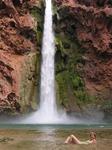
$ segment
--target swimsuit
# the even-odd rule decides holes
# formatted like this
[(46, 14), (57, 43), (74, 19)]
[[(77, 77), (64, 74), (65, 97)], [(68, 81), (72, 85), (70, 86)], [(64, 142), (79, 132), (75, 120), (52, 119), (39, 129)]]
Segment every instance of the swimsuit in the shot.
[(79, 144), (83, 144), (87, 145), (92, 143), (92, 141), (88, 140), (83, 142), (82, 140)]

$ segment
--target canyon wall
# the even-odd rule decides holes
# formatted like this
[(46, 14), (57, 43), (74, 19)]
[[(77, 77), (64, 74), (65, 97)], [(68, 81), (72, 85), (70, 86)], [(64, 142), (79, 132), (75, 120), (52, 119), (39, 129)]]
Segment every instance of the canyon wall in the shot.
[(68, 112), (78, 112), (82, 111), (83, 112), (89, 110), (99, 110), (104, 112), (106, 118), (110, 116), (111, 118), (112, 110), (112, 96), (111, 92), (112, 88), (112, 0), (54, 0), (54, 27), (56, 38), (56, 74), (57, 88), (58, 104), (63, 106)]
[(37, 108), (39, 88), (39, 82), (40, 60), (40, 53), (41, 41), (43, 22), (43, 5), (41, 0), (40, 1), (36, 0), (3, 0), (5, 1), (0, 1), (0, 114), (6, 113), (20, 114), (18, 113), (28, 112), (36, 109)]

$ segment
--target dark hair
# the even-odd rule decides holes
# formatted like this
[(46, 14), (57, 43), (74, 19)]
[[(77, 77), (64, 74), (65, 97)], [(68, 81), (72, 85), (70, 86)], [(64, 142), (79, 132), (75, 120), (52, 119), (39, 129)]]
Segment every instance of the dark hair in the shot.
[(94, 132), (90, 132), (90, 136), (93, 135), (94, 135), (95, 140), (96, 138), (96, 133)]

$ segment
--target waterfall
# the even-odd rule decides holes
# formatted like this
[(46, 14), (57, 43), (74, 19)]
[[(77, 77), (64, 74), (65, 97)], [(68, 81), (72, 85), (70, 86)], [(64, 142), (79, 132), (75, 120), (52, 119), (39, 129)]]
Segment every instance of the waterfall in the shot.
[(55, 50), (54, 37), (52, 23), (53, 25), (52, 18), (52, 4), (51, 0), (46, 0), (46, 8), (45, 12), (44, 29), (43, 37), (42, 48), (42, 56), (41, 73), (41, 77), (40, 94), (40, 106), (41, 118), (43, 115), (44, 119), (46, 114), (47, 120), (52, 120), (57, 113), (56, 103), (55, 96), (55, 73), (54, 64)]
[(41, 73), (40, 90), (40, 104), (39, 108), (36, 113), (35, 113), (28, 118), (30, 119), (26, 119), (26, 122), (30, 120), (33, 123), (40, 123), (45, 124), (54, 123), (58, 122), (58, 118), (59, 118), (57, 111), (56, 103), (55, 88), (55, 61), (54, 63), (55, 57), (55, 46), (53, 29), (53, 25), (52, 10), (52, 0), (46, 0), (46, 5), (44, 23), (44, 27), (42, 44), (42, 48), (41, 55), (42, 53), (41, 69)]

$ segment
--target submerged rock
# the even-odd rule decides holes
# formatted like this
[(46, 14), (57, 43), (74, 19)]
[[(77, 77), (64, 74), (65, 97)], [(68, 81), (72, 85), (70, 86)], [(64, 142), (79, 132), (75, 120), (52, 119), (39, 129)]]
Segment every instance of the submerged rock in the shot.
[(3, 142), (13, 141), (14, 139), (13, 138), (5, 137), (1, 139), (0, 138), (0, 143)]

